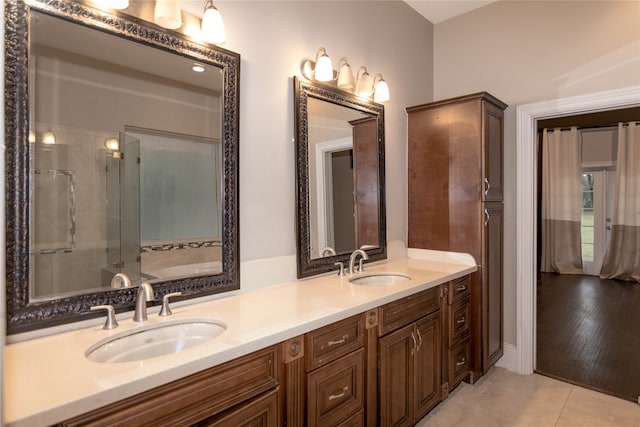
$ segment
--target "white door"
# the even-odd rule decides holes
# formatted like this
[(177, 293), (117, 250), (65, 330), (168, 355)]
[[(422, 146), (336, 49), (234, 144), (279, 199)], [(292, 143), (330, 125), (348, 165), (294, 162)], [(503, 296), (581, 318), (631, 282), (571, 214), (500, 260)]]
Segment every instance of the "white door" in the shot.
[(583, 269), (585, 275), (599, 275), (609, 238), (612, 214), (615, 179), (615, 172), (606, 170), (592, 171), (587, 170), (582, 173), (582, 214), (581, 229)]

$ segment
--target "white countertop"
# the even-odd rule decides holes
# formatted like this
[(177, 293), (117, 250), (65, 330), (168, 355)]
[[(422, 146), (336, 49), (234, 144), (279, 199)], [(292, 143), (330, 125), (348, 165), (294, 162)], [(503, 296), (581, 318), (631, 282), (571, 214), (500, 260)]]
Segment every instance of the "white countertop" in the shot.
[(472, 257), (462, 254), (409, 250), (410, 258), (398, 259), (367, 267), (365, 273), (385, 271), (404, 273), (412, 277), (408, 282), (386, 286), (353, 285), (344, 277), (333, 275), (278, 285), (211, 301), (173, 308), (173, 315), (165, 319), (151, 312), (145, 325), (193, 317), (206, 317), (219, 319), (228, 325), (227, 330), (215, 339), (178, 353), (137, 362), (117, 363), (96, 363), (84, 358), (87, 348), (106, 337), (142, 326), (129, 319), (121, 320), (118, 328), (111, 331), (101, 330), (105, 318), (96, 319), (95, 326), (12, 344), (5, 346), (4, 410), (6, 426), (40, 426), (53, 424), (189, 375), (398, 299), (476, 271), (476, 266)]

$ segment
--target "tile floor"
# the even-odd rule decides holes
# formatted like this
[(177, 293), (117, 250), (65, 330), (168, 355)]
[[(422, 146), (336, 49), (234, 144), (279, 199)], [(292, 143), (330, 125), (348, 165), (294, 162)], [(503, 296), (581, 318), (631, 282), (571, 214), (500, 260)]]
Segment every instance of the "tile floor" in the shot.
[(463, 383), (454, 390), (445, 401), (440, 404), (415, 425), (418, 427), (463, 427), (467, 426), (482, 427), (640, 427), (640, 405), (536, 374), (529, 376), (524, 376), (499, 368), (494, 368), (473, 386)]

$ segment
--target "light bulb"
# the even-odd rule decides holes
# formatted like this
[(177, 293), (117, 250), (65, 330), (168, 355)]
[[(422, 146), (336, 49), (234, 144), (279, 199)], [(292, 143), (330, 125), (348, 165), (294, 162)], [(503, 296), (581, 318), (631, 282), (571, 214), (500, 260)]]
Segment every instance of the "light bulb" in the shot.
[(54, 133), (51, 131), (46, 131), (48, 132), (44, 132), (42, 138), (42, 142), (43, 144), (52, 145), (56, 143), (56, 141)]

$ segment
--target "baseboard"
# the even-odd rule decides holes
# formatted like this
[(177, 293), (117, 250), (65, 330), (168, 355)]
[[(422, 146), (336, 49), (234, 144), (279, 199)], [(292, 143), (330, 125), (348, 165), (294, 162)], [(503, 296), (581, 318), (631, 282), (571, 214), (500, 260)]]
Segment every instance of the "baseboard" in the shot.
[(517, 347), (511, 344), (505, 343), (503, 345), (503, 356), (497, 361), (495, 366), (507, 369), (508, 371), (518, 372), (517, 359)]

